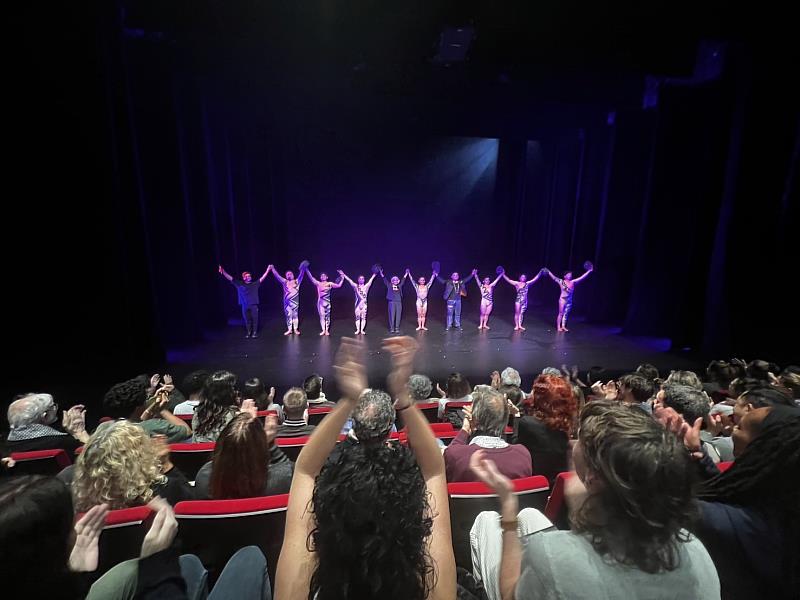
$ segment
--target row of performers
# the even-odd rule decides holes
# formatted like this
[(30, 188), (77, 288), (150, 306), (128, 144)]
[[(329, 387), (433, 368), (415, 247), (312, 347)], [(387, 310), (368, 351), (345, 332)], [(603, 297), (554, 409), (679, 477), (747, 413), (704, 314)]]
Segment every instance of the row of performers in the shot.
[(417, 330), (427, 331), (426, 320), (430, 287), (437, 281), (444, 286), (443, 297), (447, 304), (447, 330), (461, 327), (461, 298), (466, 295), (466, 285), (474, 278), (481, 294), (479, 329), (489, 330), (488, 320), (493, 308), (493, 289), (502, 278), (516, 289), (514, 330), (524, 330), (523, 319), (527, 306), (529, 289), (543, 274), (548, 276), (561, 288), (556, 326), (559, 332), (568, 332), (566, 325), (572, 305), (575, 285), (585, 279), (594, 269), (589, 261), (584, 263), (585, 273), (575, 279), (570, 271), (559, 278), (546, 268), (542, 268), (532, 280), (522, 274), (517, 281), (509, 278), (502, 267), (497, 267), (497, 277), (492, 281), (488, 276), (480, 280), (477, 269), (473, 269), (469, 276), (462, 279), (458, 272), (453, 272), (449, 279), (439, 277), (439, 262), (432, 263), (433, 271), (429, 280), (420, 276), (416, 281), (408, 268), (401, 277), (386, 278), (380, 265), (373, 265), (372, 275), (368, 280), (361, 274), (355, 281), (338, 269), (339, 278), (333, 283), (324, 272), (317, 279), (310, 273), (308, 261), (302, 261), (297, 278), (291, 270), (281, 276), (273, 265), (269, 265), (261, 277), (255, 280), (250, 272), (244, 271), (240, 279), (234, 278), (220, 264), (218, 272), (236, 287), (248, 338), (257, 337), (259, 314), (259, 287), (271, 272), (283, 288), (283, 304), (287, 327), (284, 335), (299, 334), (299, 288), (306, 274), (318, 293), (317, 306), (322, 336), (329, 335), (332, 289), (341, 287), (347, 280), (355, 294), (355, 335), (365, 334), (369, 289), (378, 275), (386, 287), (390, 333), (399, 333), (402, 310), (403, 285), (408, 279), (416, 292)]

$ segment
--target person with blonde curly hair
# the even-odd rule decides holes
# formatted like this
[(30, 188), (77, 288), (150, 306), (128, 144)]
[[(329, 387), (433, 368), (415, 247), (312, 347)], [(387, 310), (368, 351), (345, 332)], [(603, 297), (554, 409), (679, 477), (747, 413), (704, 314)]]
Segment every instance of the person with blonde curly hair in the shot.
[(168, 457), (168, 447), (163, 439), (152, 440), (142, 428), (131, 422), (125, 420), (101, 424), (90, 438), (77, 461), (72, 482), (72, 492), (77, 511), (84, 511), (97, 504), (107, 504), (111, 510), (145, 505), (157, 494), (172, 504), (193, 497), (192, 491), (184, 475), (171, 464)]

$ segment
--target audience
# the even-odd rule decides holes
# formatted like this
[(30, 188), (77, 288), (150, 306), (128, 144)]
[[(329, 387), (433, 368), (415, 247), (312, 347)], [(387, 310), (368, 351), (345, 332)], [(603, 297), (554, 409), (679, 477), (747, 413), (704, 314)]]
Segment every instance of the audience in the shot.
[(4, 452), (9, 454), (13, 452), (25, 452), (50, 449), (63, 449), (71, 456), (76, 448), (85, 443), (90, 438), (85, 429), (85, 412), (82, 405), (75, 406), (63, 413), (62, 425), (65, 431), (59, 430), (51, 426), (57, 421), (58, 406), (50, 394), (40, 393), (26, 394), (12, 402), (9, 406), (7, 416), (10, 428), (5, 444)]
[(244, 384), (243, 394), (244, 400), (253, 400), (258, 411), (273, 410), (277, 413), (280, 421), (281, 415), (280, 406), (274, 403), (275, 389), (273, 386), (267, 393), (266, 387), (262, 381), (256, 377), (246, 380)]
[[(547, 531), (549, 523), (540, 512), (528, 508), (518, 515), (518, 502), (511, 483), (483, 451), (473, 454), (472, 465), (478, 477), (498, 493), (501, 510), (499, 522), (497, 513), (483, 512), (477, 517), (471, 536), (480, 579), (486, 583), (487, 591), (497, 586), (500, 598), (638, 598), (711, 599), (720, 597), (720, 583), (713, 563), (702, 543), (687, 532), (693, 516), (691, 464), (681, 443), (643, 411), (620, 404), (600, 401), (588, 403), (582, 412), (574, 458), (577, 476), (572, 478), (567, 498), (571, 507), (572, 531)], [(517, 531), (540, 531), (528, 536), (523, 550)]]
[(308, 403), (304, 392), (302, 388), (292, 387), (283, 395), (283, 406), (284, 422), (278, 427), (277, 438), (296, 437), (302, 437), (309, 436), (316, 427), (308, 424)]
[(446, 384), (446, 389), (443, 390), (437, 383), (437, 390), (440, 395), (439, 403), (438, 416), (441, 420), (444, 416), (447, 402), (471, 402), (471, 387), (467, 379), (461, 374), (456, 372), (449, 375)]
[(336, 407), (317, 428), (297, 460), (290, 496), (284, 541), (276, 576), (276, 598), (378, 598), (389, 600), (453, 599), (456, 594), (456, 570), (451, 540), (448, 498), (444, 462), (428, 423), (406, 392), (417, 343), (407, 336), (385, 340), (384, 348), (392, 357), (392, 372), (389, 377), (389, 390), (406, 422), (409, 445), (392, 446), (380, 443), (359, 443), (340, 453), (338, 460), (325, 464), (336, 443), (339, 432), (367, 386), (363, 344), (344, 338), (337, 359), (336, 373), (342, 396)]
[(714, 434), (707, 429), (711, 405), (710, 399), (704, 391), (690, 386), (672, 383), (668, 380), (656, 396), (656, 404), (672, 409), (688, 423), (693, 424), (697, 421), (701, 420), (701, 439), (702, 445), (714, 462), (720, 462), (721, 458), (720, 452), (713, 443)]
[(303, 391), (305, 392), (305, 396), (310, 407), (316, 408), (331, 407), (335, 406), (334, 402), (328, 401), (323, 391), (322, 392), (323, 378), (317, 374), (313, 374), (306, 378), (303, 383)]
[(198, 370), (190, 373), (183, 379), (181, 387), (182, 392), (186, 395), (186, 399), (181, 403), (175, 406), (173, 410), (174, 414), (179, 415), (193, 415), (196, 408), (202, 400), (202, 391), (208, 378), (211, 374), (204, 370)]
[(222, 370), (214, 372), (207, 379), (201, 393), (201, 401), (195, 410), (192, 425), (193, 432), (192, 437), (192, 442), (214, 442), (230, 420), (234, 418), (239, 411), (239, 394), (236, 387), (237, 379), (235, 375), (229, 371)]
[(703, 390), (703, 385), (698, 375), (692, 371), (684, 370), (673, 370), (663, 384), (684, 385), (695, 389), (701, 391)]
[(173, 415), (160, 401), (152, 402), (147, 398), (148, 383), (144, 375), (112, 386), (106, 393), (103, 399), (103, 406), (106, 416), (116, 419), (125, 419), (135, 424), (151, 435), (164, 435), (169, 443), (182, 442), (192, 435), (190, 427), (182, 420)]
[(652, 408), (651, 401), (658, 390), (653, 380), (640, 373), (636, 373), (622, 376), (618, 381), (618, 389), (617, 400), (625, 404), (638, 407), (647, 413), (652, 415)]
[(506, 398), (497, 390), (488, 386), (477, 386), (472, 395), (473, 402), (470, 409), (466, 410), (462, 428), (444, 452), (447, 482), (468, 481), (477, 481), (476, 476), (469, 466), (471, 455), (479, 450), (484, 449), (497, 465), (498, 469), (508, 478), (513, 479), (531, 476), (532, 472), (531, 454), (526, 447), (520, 444), (509, 444), (502, 438), (509, 416), (509, 407)]
[(195, 494), (198, 499), (220, 499), (241, 498), (288, 493), (293, 472), (293, 464), (274, 443), (277, 427), (276, 418), (266, 418), (264, 427), (251, 413), (243, 412), (232, 419), (221, 433), (217, 441), (212, 459), (198, 471), (195, 481)]
[(410, 396), (414, 402), (422, 403), (429, 402), (433, 387), (431, 380), (426, 375), (418, 374), (413, 374), (409, 379), (408, 386)]
[(77, 460), (71, 484), (76, 510), (85, 511), (97, 504), (106, 504), (112, 510), (144, 505), (157, 495), (174, 504), (182, 500), (193, 499), (193, 492), (184, 475), (170, 463), (164, 464), (163, 453), (169, 449), (164, 443), (159, 448), (141, 427), (128, 421), (120, 420), (101, 424), (89, 439)]
[(577, 404), (572, 387), (566, 380), (559, 376), (549, 375), (539, 375), (534, 382), (532, 394), (523, 404), (525, 415), (517, 422), (516, 442), (522, 445), (528, 450), (533, 461), (533, 473), (546, 476), (552, 486), (557, 473), (569, 470), (569, 440), (577, 419)]
[(652, 383), (656, 384), (660, 384), (661, 382), (659, 370), (654, 365), (647, 363), (642, 363), (636, 367), (635, 373), (642, 376)]

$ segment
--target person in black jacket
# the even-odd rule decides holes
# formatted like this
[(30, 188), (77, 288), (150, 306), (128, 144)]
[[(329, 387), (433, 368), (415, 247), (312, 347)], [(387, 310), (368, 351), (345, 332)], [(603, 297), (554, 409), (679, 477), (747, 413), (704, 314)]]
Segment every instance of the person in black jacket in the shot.
[(454, 326), (458, 329), (461, 329), (461, 298), (466, 295), (466, 284), (477, 275), (477, 269), (473, 269), (470, 275), (466, 278), (462, 280), (458, 272), (453, 272), (450, 279), (446, 280), (437, 275), (436, 278), (444, 287), (443, 298), (447, 304), (447, 330)]

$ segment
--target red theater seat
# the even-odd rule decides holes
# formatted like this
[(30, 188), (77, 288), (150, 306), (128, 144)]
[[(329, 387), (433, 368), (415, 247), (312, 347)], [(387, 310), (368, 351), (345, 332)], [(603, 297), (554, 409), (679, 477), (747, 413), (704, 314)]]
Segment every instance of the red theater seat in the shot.
[(417, 403), (416, 406), (423, 414), (430, 423), (438, 423), (440, 420), (438, 416), (438, 402), (426, 402), (424, 403)]
[(153, 513), (149, 507), (145, 506), (135, 507), (110, 511), (107, 515), (104, 528), (99, 539), (99, 565), (95, 574), (99, 576), (120, 562), (139, 557), (143, 540), (152, 522)]
[(725, 461), (717, 463), (717, 468), (721, 471), (719, 472), (724, 472), (728, 470), (734, 463), (734, 461)]
[(174, 414), (177, 418), (181, 419), (191, 425), (193, 419), (194, 413), (189, 413), (191, 414)]
[(278, 559), (284, 536), (288, 494), (272, 496), (227, 500), (191, 501), (179, 502), (175, 507), (175, 514), (179, 524), (178, 536), (182, 544), (182, 552), (197, 555), (208, 570), (211, 581), (215, 580), (231, 556), (240, 548), (251, 545), (258, 546), (266, 556), (270, 579), (273, 583)]
[(557, 474), (552, 491), (545, 507), (544, 512), (545, 516), (560, 530), (565, 530), (570, 528), (569, 524), (566, 504), (564, 500), (564, 494), (566, 481), (575, 475), (575, 472), (562, 472)]
[(456, 412), (463, 409), (463, 408), (472, 404), (472, 402), (460, 401), (448, 401), (445, 405), (445, 411), (444, 409), (445, 414), (451, 412)]
[(72, 460), (64, 449), (53, 449), (51, 450), (43, 450), (11, 453), (11, 457), (16, 463), (14, 467), (10, 471), (12, 475), (43, 475), (52, 476), (57, 474), (64, 468), (72, 464)]
[(308, 425), (317, 425), (323, 420), (325, 416), (331, 412), (332, 407), (322, 407), (318, 408), (308, 408)]
[[(498, 499), (491, 488), (480, 482), (458, 482), (447, 484), (450, 500), (450, 514), (453, 544), (457, 565), (472, 572), (469, 532), (478, 514), (483, 511), (497, 511), (499, 507)], [(549, 488), (547, 479), (543, 476), (535, 475), (530, 477), (513, 480), (515, 491), (519, 501), (520, 510), (530, 507), (542, 510), (545, 505)]]
[(184, 443), (170, 444), (170, 456), (173, 463), (190, 481), (194, 480), (198, 472), (203, 465), (211, 459), (215, 448), (215, 442), (205, 442), (201, 443)]
[(305, 436), (301, 437), (281, 438), (276, 438), (276, 443), (292, 462), (296, 461), (302, 448), (306, 445), (309, 439), (309, 436)]

